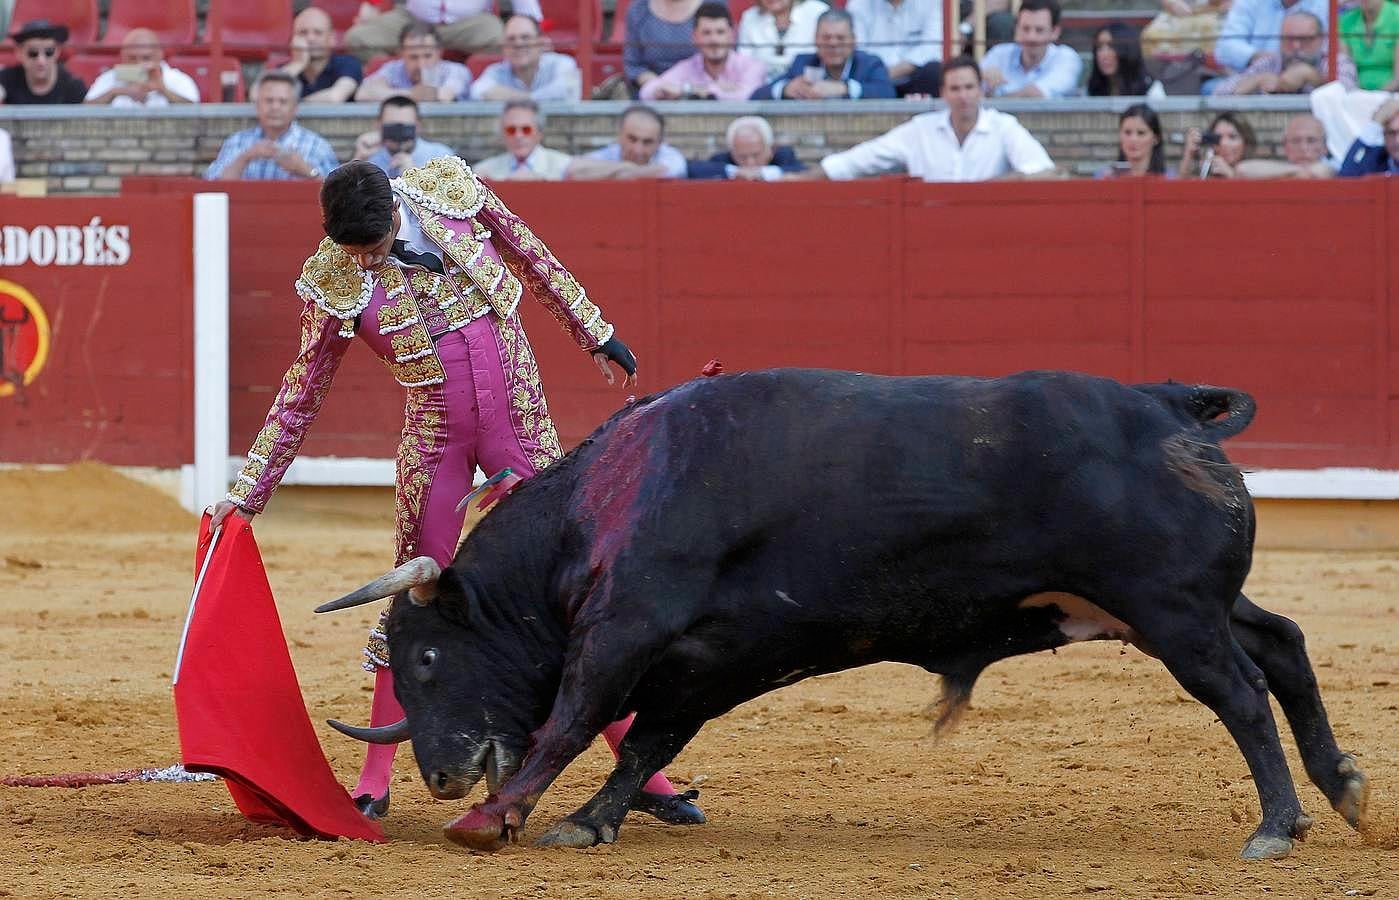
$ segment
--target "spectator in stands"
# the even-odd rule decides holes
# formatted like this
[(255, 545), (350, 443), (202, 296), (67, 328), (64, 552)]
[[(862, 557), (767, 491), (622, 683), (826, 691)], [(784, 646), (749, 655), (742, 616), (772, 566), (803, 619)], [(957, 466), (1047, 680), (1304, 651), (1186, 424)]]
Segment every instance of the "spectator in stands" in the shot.
[(818, 17), (829, 7), (821, 0), (760, 0), (743, 12), (738, 27), (738, 51), (763, 61), (766, 69), (765, 80), (775, 79), (788, 69), (795, 57), (802, 53), (814, 53), (816, 24)]
[(414, 22), (403, 29), (399, 42), (398, 58), (389, 61), (364, 79), (354, 98), (359, 101), (380, 101), (392, 95), (407, 95), (420, 102), (447, 102), (468, 99), (471, 74), (466, 65), (442, 59), (442, 47), (433, 26)]
[(1372, 116), (1372, 120), (1363, 127), (1342, 162), (1339, 173), (1343, 177), (1361, 176), (1371, 174), (1399, 175), (1399, 99), (1390, 99), (1381, 105)]
[(165, 62), (158, 36), (152, 30), (136, 27), (123, 38), (119, 54), (120, 65), (105, 70), (96, 78), (86, 94), (85, 102), (91, 104), (109, 104), (114, 107), (165, 106), (174, 103), (197, 103), (200, 99), (197, 85), (190, 76)]
[(773, 130), (766, 120), (758, 116), (743, 116), (731, 122), (726, 131), (727, 152), (717, 153), (708, 160), (688, 162), (687, 175), (689, 179), (740, 179), (770, 181), (781, 180), (785, 173), (805, 171), (807, 167), (799, 160), (791, 146), (776, 146)]
[(692, 40), (697, 52), (671, 67), (658, 77), (647, 81), (639, 93), (642, 100), (710, 99), (745, 100), (765, 82), (765, 65), (759, 60), (734, 51), (735, 37), (731, 15), (725, 3), (711, 0), (702, 4), (695, 13)]
[[(1043, 147), (1013, 116), (983, 106), (982, 74), (976, 62), (967, 56), (952, 60), (944, 67), (941, 95), (947, 106), (943, 110), (921, 114), (881, 136), (825, 158), (811, 172), (811, 177), (843, 180), (902, 171), (925, 181), (979, 181), (997, 179), (1053, 177), (1059, 173)], [(806, 173), (788, 177), (801, 179)]]
[(626, 39), (623, 50), (624, 74), (634, 94), (652, 80), (693, 53), (691, 34), (694, 27), (694, 15), (703, 0), (633, 0), (627, 10), (625, 21)]
[(391, 178), (400, 176), (406, 169), (422, 165), (434, 159), (455, 155), (449, 146), (421, 138), (419, 132), (421, 122), (418, 105), (412, 98), (404, 96), (391, 96), (380, 104), (377, 130), (364, 133), (357, 138), (353, 159), (366, 160), (381, 169)]
[(205, 177), (211, 179), (291, 180), (305, 178), (323, 179), (339, 163), (328, 142), (319, 135), (300, 126), (295, 120), (300, 84), (295, 76), (276, 70), (263, 71), (254, 84), (252, 93), (258, 126), (235, 133), (225, 140), (218, 156), (206, 170)]
[(472, 168), (477, 174), (492, 180), (563, 180), (574, 158), (568, 154), (542, 146), (544, 118), (536, 102), (530, 99), (507, 101), (501, 115), (500, 126), (506, 152), (480, 161)]
[(849, 0), (845, 7), (852, 17), (856, 42), (884, 62), (898, 97), (912, 94), (935, 97), (939, 89), (943, 38), (942, 15), (942, 0)]
[(682, 152), (664, 141), (665, 122), (662, 115), (648, 105), (634, 104), (624, 111), (619, 121), (617, 141), (574, 160), (567, 173), (568, 179), (631, 178), (686, 178), (687, 164)]
[[(492, 10), (492, 0), (407, 0), (400, 6), (392, 0), (363, 0), (355, 25), (345, 33), (345, 47), (363, 62), (368, 62), (373, 56), (391, 52), (406, 27), (415, 24), (434, 26), (437, 39), (447, 48), (466, 54), (499, 50), (503, 33), (502, 21)], [(510, 12), (531, 16), (538, 22), (544, 18), (538, 0), (511, 0)]]
[(852, 17), (843, 9), (829, 9), (818, 18), (815, 53), (802, 53), (795, 58), (786, 73), (774, 81), (761, 87), (752, 95), (752, 99), (766, 99), (893, 98), (895, 92), (886, 67), (878, 56), (857, 49)]
[(1128, 107), (1119, 117), (1119, 153), (1117, 163), (1099, 173), (1098, 177), (1166, 175), (1162, 126), (1158, 114), (1148, 105), (1139, 103)]
[(1338, 19), (1338, 28), (1346, 51), (1358, 68), (1358, 87), (1363, 90), (1377, 90), (1391, 92), (1399, 90), (1396, 62), (1399, 57), (1399, 4), (1388, 0), (1360, 0), (1359, 4), (1341, 13)]
[(1232, 111), (1226, 111), (1217, 115), (1203, 136), (1198, 129), (1192, 128), (1187, 132), (1180, 169), (1182, 176), (1231, 178), (1237, 175), (1236, 168), (1241, 162), (1252, 157), (1257, 148), (1257, 140), (1253, 129), (1241, 115)]
[(350, 101), (363, 78), (361, 63), (352, 55), (333, 53), (335, 33), (331, 17), (323, 10), (311, 5), (293, 19), (293, 35), (290, 48), (290, 59), (281, 69), (297, 77), (300, 83), (300, 101), (304, 103), (339, 103)]
[(1146, 72), (1138, 36), (1131, 27), (1121, 22), (1111, 22), (1095, 34), (1093, 62), (1086, 89), (1088, 96), (1144, 96), (1154, 82)]
[(1269, 159), (1249, 159), (1241, 161), (1235, 168), (1238, 178), (1331, 178), (1336, 174), (1336, 168), (1328, 158), (1324, 124), (1313, 115), (1307, 113), (1294, 116), (1286, 123), (1283, 139), (1284, 161)]
[[(1220, 95), (1307, 93), (1329, 80), (1321, 19), (1302, 9), (1294, 9), (1283, 18), (1279, 52), (1265, 51), (1255, 56), (1244, 71), (1220, 80), (1215, 86), (1213, 94)], [(1336, 79), (1349, 91), (1357, 86), (1356, 65), (1345, 52), (1338, 54)]]
[(16, 169), (12, 151), (12, 145), (9, 133), (3, 129), (0, 129), (0, 183), (6, 183), (13, 182), (16, 177)]
[(1082, 66), (1078, 53), (1073, 48), (1059, 43), (1061, 10), (1057, 0), (1023, 0), (1015, 17), (1015, 40), (1011, 43), (1000, 44), (988, 50), (982, 61), (986, 94), (1002, 97), (1055, 98), (1077, 94)]
[(542, 37), (539, 22), (531, 17), (517, 14), (510, 17), (504, 25), (503, 59), (486, 67), (471, 85), (469, 95), (472, 100), (502, 101), (521, 100), (552, 101), (578, 101), (581, 97), (581, 78), (578, 66), (572, 57), (557, 52), (546, 52), (547, 41)]
[[(1284, 19), (1290, 12), (1303, 11), (1311, 13), (1320, 25), (1321, 32), (1326, 30), (1328, 0), (1234, 0), (1221, 27), (1214, 51), (1217, 62), (1236, 73), (1243, 72), (1253, 63), (1268, 53), (1278, 54)], [(1207, 83), (1203, 90), (1213, 94), (1214, 85)]]
[(1168, 57), (1185, 58), (1197, 52), (1204, 58), (1212, 53), (1219, 33), (1223, 14), (1228, 10), (1231, 0), (1161, 0), (1162, 11), (1142, 30), (1141, 39), (1144, 55), (1151, 57)]
[(17, 46), (19, 64), (0, 69), (0, 103), (15, 105), (22, 104), (48, 104), (83, 103), (86, 93), (86, 86), (84, 82), (67, 71), (59, 61), (60, 50), (70, 34), (68, 28), (43, 19), (28, 22), (10, 36)]

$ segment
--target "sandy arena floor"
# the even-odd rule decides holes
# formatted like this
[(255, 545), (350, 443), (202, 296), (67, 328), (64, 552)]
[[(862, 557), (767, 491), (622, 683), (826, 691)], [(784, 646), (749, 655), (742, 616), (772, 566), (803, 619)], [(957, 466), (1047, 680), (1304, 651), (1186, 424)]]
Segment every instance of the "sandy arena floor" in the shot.
[[(1372, 783), (1369, 838), (1351, 832), (1310, 784), (1298, 782), (1305, 806), (1318, 820), (1309, 840), (1284, 861), (1245, 864), (1236, 857), (1258, 814), (1256, 796), (1239, 753), (1211, 713), (1185, 695), (1155, 661), (1117, 645), (1084, 645), (1003, 663), (985, 674), (959, 731), (935, 743), (923, 711), (938, 690), (933, 676), (890, 664), (811, 680), (759, 699), (708, 725), (669, 770), (678, 781), (700, 784), (710, 825), (683, 831), (633, 817), (616, 845), (585, 851), (539, 851), (522, 844), (495, 855), (468, 854), (440, 837), (440, 825), (466, 808), (430, 799), (406, 750), (400, 758), (387, 846), (309, 841), (241, 820), (222, 784), (118, 785), (79, 790), (0, 788), (0, 897), (462, 896), (595, 897), (823, 897), (840, 895), (973, 898), (1249, 896), (1399, 896), (1399, 561), (1393, 554), (1261, 552), (1249, 589), (1254, 599), (1302, 624), (1341, 746), (1356, 752)], [(188, 596), (195, 520), (161, 495), (94, 465), (62, 472), (0, 471), (0, 700), (7, 747), (0, 775), (166, 766), (179, 758), (168, 680)], [(384, 495), (288, 491), (255, 526), (312, 717), (366, 720), (370, 683), (357, 658), (371, 609), (313, 618), (312, 606), (381, 572), (390, 554), (390, 503)], [(529, 838), (587, 798), (611, 761), (599, 744), (564, 774), (529, 822)], [(321, 725), (321, 739), (343, 782), (358, 772), (359, 746)], [(1288, 735), (1293, 774), (1303, 776)]]

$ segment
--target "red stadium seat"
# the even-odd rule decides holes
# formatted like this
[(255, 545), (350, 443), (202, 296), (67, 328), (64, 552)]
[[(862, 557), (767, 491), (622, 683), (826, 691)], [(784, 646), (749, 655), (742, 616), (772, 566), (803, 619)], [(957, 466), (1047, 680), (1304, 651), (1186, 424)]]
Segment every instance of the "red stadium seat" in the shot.
[(10, 18), (10, 32), (14, 31), (30, 20), (43, 19), (67, 26), (70, 32), (69, 43), (80, 49), (97, 42), (99, 17), (96, 0), (17, 0)]
[(755, 4), (757, 0), (728, 0), (728, 5), (733, 21), (736, 30), (743, 13), (749, 8)]
[(292, 14), (290, 3), (285, 0), (240, 0), (223, 5), (222, 41), (227, 52), (244, 59), (264, 59), (272, 52), (286, 49), (290, 43)]
[(108, 11), (107, 26), (102, 42), (108, 46), (118, 46), (127, 33), (136, 28), (146, 28), (155, 32), (165, 48), (183, 47), (194, 43), (196, 34), (196, 14), (194, 0), (168, 0), (158, 3), (153, 3), (146, 0), (111, 0)]
[(499, 54), (483, 53), (474, 53), (466, 60), (466, 64), (471, 74), (473, 79), (479, 77), (482, 71), (488, 66), (503, 59), (503, 56)]
[(342, 41), (344, 33), (352, 26), (360, 8), (362, 0), (316, 0), (311, 4), (323, 10), (330, 16), (335, 30)]
[(619, 47), (626, 42), (626, 18), (630, 0), (616, 0), (613, 16), (613, 24), (608, 44)]
[[(169, 65), (186, 73), (195, 81), (199, 89), (202, 102), (209, 103), (222, 102), (222, 81), (219, 72), (215, 70), (210, 56), (202, 53), (186, 53), (166, 58)], [(237, 59), (230, 57), (224, 57), (222, 71), (230, 72), (235, 75), (232, 95), (229, 102), (244, 102), (246, 98), (246, 89), (241, 65)]]
[[(553, 42), (555, 50), (562, 52), (575, 50), (578, 45), (580, 37), (580, 21), (578, 0), (540, 0), (543, 16), (542, 29)], [(603, 40), (603, 12), (600, 0), (593, 0), (593, 43)]]
[(103, 71), (112, 66), (118, 61), (118, 57), (109, 53), (76, 53), (69, 58), (65, 59), (63, 65), (71, 74), (80, 79), (87, 85), (91, 86), (96, 77)]

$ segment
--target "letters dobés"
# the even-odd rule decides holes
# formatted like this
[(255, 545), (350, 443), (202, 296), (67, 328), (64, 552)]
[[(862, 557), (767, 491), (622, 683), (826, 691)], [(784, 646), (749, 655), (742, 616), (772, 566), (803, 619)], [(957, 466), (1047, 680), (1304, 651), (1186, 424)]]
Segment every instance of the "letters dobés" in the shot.
[(37, 266), (116, 266), (125, 265), (130, 258), (130, 227), (126, 225), (105, 225), (98, 216), (85, 225), (39, 225), (28, 228), (14, 225), (0, 225), (0, 265), (17, 266), (31, 263)]

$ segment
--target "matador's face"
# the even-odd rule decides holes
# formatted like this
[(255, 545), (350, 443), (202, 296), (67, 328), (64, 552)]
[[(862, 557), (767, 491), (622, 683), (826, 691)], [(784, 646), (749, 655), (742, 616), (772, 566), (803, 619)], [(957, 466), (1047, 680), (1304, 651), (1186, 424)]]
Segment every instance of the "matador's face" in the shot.
[(361, 269), (367, 270), (375, 268), (387, 260), (394, 241), (402, 224), (399, 209), (395, 207), (392, 220), (392, 226), (383, 238), (373, 244), (356, 245), (346, 244), (340, 245), (352, 258)]

